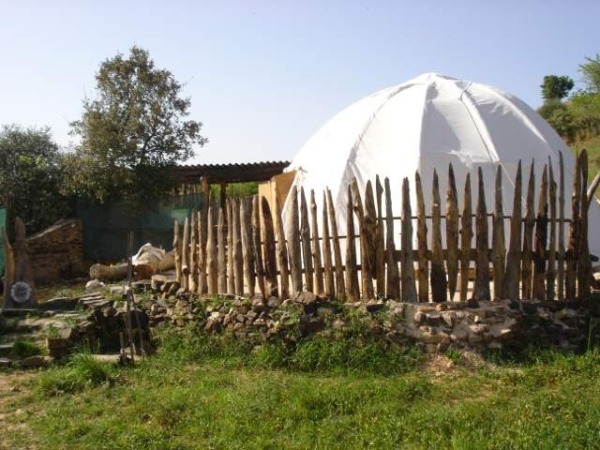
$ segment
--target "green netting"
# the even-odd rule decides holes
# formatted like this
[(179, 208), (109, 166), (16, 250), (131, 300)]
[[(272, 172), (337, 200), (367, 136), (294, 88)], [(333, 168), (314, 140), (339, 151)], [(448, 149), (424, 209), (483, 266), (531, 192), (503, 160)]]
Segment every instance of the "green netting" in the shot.
[[(6, 216), (6, 212), (5, 208), (0, 208), (0, 237), (3, 235), (5, 227)], [(0, 242), (0, 274), (4, 273), (5, 262), (3, 248), (3, 246)]]
[(122, 260), (127, 257), (128, 235), (130, 231), (134, 231), (134, 252), (142, 245), (148, 242), (155, 246), (170, 250), (172, 246), (173, 236), (173, 224), (175, 219), (181, 223), (190, 214), (191, 210), (200, 208), (202, 204), (202, 197), (198, 193), (182, 196), (177, 196), (163, 202), (159, 205), (142, 212), (138, 217), (133, 218), (124, 202), (116, 202), (104, 205), (94, 205), (79, 200), (76, 209), (76, 214), (83, 224), (84, 254), (86, 259), (93, 262), (106, 262)]

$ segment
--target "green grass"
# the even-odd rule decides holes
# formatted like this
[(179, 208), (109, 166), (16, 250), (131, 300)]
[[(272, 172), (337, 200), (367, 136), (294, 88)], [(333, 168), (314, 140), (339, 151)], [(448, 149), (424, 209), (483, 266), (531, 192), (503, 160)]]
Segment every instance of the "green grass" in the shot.
[[(70, 364), (40, 373), (30, 384), (31, 391), (14, 406), (26, 410), (28, 430), (10, 435), (11, 445), (18, 449), (34, 439), (40, 449), (106, 449), (388, 449), (580, 449), (597, 448), (600, 428), (600, 353), (593, 350), (581, 355), (567, 355), (554, 351), (531, 351), (519, 364), (502, 360), (491, 368), (468, 369), (460, 366), (439, 378), (424, 370), (417, 353), (403, 352), (404, 360), (382, 374), (358, 364), (352, 365), (332, 357), (326, 365), (293, 361), (321, 361), (326, 352), (320, 343), (309, 341), (291, 351), (287, 349), (251, 350), (228, 336), (214, 340), (189, 334), (183, 336), (163, 335), (163, 351), (131, 367), (118, 369), (89, 361), (86, 356), (76, 357)], [(369, 360), (377, 367), (385, 356), (375, 353)]]

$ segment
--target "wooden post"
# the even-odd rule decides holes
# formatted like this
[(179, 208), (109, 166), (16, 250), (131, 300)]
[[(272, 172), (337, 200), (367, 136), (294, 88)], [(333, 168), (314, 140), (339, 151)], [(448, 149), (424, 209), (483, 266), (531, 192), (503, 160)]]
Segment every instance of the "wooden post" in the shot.
[(365, 219), (365, 215), (360, 194), (356, 180), (355, 178), (351, 184), (353, 199), (353, 209), (359, 222), (359, 239), (360, 245), (362, 296), (363, 299), (369, 300), (374, 298), (374, 292), (372, 280), (372, 238)]
[(244, 278), (248, 293), (250, 297), (254, 296), (255, 290), (255, 267), (254, 258), (253, 237), (251, 220), (252, 208), (251, 198), (245, 198), (241, 200), (240, 211), (240, 220), (242, 239), (242, 248), (243, 262)]
[(226, 240), (224, 212), (225, 206), (220, 206), (218, 210), (217, 239), (217, 246), (218, 286), (218, 293), (223, 294), (227, 292), (227, 274), (226, 257), (225, 244)]
[(311, 190), (311, 217), (312, 239), (312, 249), (314, 273), (314, 289), (316, 294), (323, 294), (323, 269), (320, 246), (319, 243), (319, 234), (317, 214), (317, 208), (314, 190)]
[(323, 244), (324, 279), (325, 291), (325, 295), (328, 297), (334, 297), (336, 293), (335, 290), (332, 260), (331, 240), (330, 239), (329, 224), (327, 212), (327, 203), (326, 194), (324, 190), (323, 194), (322, 211)]
[(313, 278), (314, 274), (312, 256), (310, 233), (309, 219), (307, 203), (305, 193), (303, 188), (301, 188), (300, 195), (300, 211), (301, 215), (300, 228), (300, 233), (302, 248), (302, 257), (305, 279), (306, 288), (308, 292), (314, 292)]
[(590, 287), (592, 275), (591, 260), (588, 239), (588, 199), (587, 195), (588, 159), (587, 151), (584, 148), (579, 156), (580, 163), (579, 164), (581, 173), (580, 178), (581, 182), (580, 189), (579, 228), (578, 265), (578, 295), (579, 299), (584, 299), (590, 296)]
[(375, 242), (375, 269), (377, 284), (377, 291), (379, 296), (386, 296), (386, 287), (385, 274), (386, 276), (385, 264), (386, 256), (384, 244), (385, 239), (384, 228), (383, 208), (382, 203), (383, 188), (380, 181), (379, 175), (376, 175), (376, 185), (377, 217), (377, 224)]
[(504, 280), (504, 294), (508, 299), (515, 300), (519, 299), (521, 251), (522, 212), (522, 170), (521, 161), (519, 161), (515, 181), (512, 213), (510, 223), (510, 237), (506, 268), (506, 274)]
[(555, 300), (555, 295), (556, 262), (556, 253), (557, 249), (556, 240), (556, 221), (557, 217), (556, 196), (556, 192), (557, 186), (555, 182), (551, 158), (549, 158), (549, 190), (550, 228), (549, 233), (550, 237), (548, 249), (548, 265), (546, 275), (546, 295), (548, 300)]
[(182, 269), (181, 250), (181, 246), (179, 232), (180, 234), (180, 229), (177, 219), (174, 222), (174, 230), (173, 247), (175, 263), (176, 273), (176, 279), (180, 286), (182, 285)]
[(535, 176), (534, 161), (532, 160), (530, 171), (526, 204), (524, 226), (523, 248), (521, 274), (522, 299), (532, 299), (532, 294), (531, 288), (532, 284), (532, 266), (533, 234), (535, 222), (534, 215)]
[(417, 302), (417, 295), (414, 274), (414, 266), (412, 240), (413, 239), (412, 220), (412, 214), (410, 201), (409, 180), (405, 176), (402, 186), (402, 207), (401, 250), (402, 254), (401, 269), (401, 274), (402, 296), (403, 300), (410, 302)]
[(235, 266), (234, 251), (235, 243), (234, 245), (233, 205), (234, 201), (233, 198), (228, 198), (226, 202), (227, 214), (227, 247), (226, 251), (227, 255), (227, 292), (231, 294), (235, 294)]
[(441, 228), (441, 203), (439, 191), (439, 181), (437, 172), (434, 168), (433, 175), (433, 191), (432, 214), (432, 246), (431, 269), (430, 277), (431, 281), (432, 299), (435, 302), (443, 302), (447, 300), (447, 289), (446, 272), (444, 266), (444, 260), (442, 247)]
[(574, 300), (577, 294), (576, 289), (577, 267), (579, 256), (577, 252), (579, 245), (578, 241), (580, 237), (579, 228), (580, 191), (581, 181), (581, 175), (580, 160), (577, 156), (576, 161), (572, 197), (572, 201), (571, 220), (569, 230), (570, 232), (569, 237), (568, 248), (566, 256), (567, 263), (565, 284), (567, 300)]
[(390, 182), (389, 178), (386, 177), (384, 181), (385, 188), (386, 214), (386, 249), (387, 277), (386, 296), (390, 299), (400, 299), (400, 279), (398, 267), (395, 257), (394, 226), (392, 202), (391, 193)]
[(216, 203), (210, 205), (208, 213), (207, 249), (208, 295), (214, 295), (218, 293), (218, 270), (216, 237), (216, 222), (215, 218), (216, 210)]
[(488, 223), (484, 184), (481, 166), (478, 171), (478, 201), (476, 217), (476, 268), (474, 292), (473, 297), (477, 300), (490, 300), (489, 277), (489, 260), (488, 253), (489, 249), (488, 240)]
[(292, 289), (292, 295), (294, 296), (303, 291), (302, 276), (302, 261), (299, 222), (299, 214), (298, 207), (297, 190), (296, 186), (292, 186), (290, 195), (291, 207), (290, 216), (287, 223), (287, 237), (290, 265)]
[(417, 225), (418, 265), (417, 277), (418, 281), (418, 302), (429, 302), (429, 279), (428, 256), (426, 213), (421, 179), (419, 173), (415, 172), (415, 180), (417, 203), (417, 217), (418, 221)]
[(446, 199), (446, 238), (447, 254), (446, 263), (448, 275), (448, 285), (450, 300), (453, 300), (457, 289), (457, 281), (459, 265), (459, 243), (458, 206), (456, 182), (452, 164), (449, 164), (448, 177), (448, 185)]
[(354, 302), (358, 301), (360, 297), (357, 269), (356, 265), (355, 236), (353, 213), (353, 206), (352, 189), (350, 185), (347, 188), (347, 234), (346, 263), (345, 272), (346, 270), (346, 278), (345, 282), (346, 288), (346, 297), (349, 301)]
[(534, 261), (534, 273), (532, 291), (533, 297), (539, 300), (546, 300), (546, 288), (545, 284), (546, 272), (546, 264), (547, 254), (546, 250), (548, 222), (548, 202), (547, 198), (548, 186), (548, 181), (547, 166), (545, 166), (543, 171), (539, 197), (538, 202), (538, 210), (536, 219), (535, 238)]
[(198, 273), (197, 275), (198, 267), (197, 269), (198, 259), (198, 237), (197, 214), (193, 208), (191, 212), (190, 227), (190, 232), (191, 236), (190, 243), (190, 260), (189, 264), (190, 268), (190, 273), (188, 279), (189, 290), (192, 292), (197, 292), (198, 288), (197, 283)]
[(181, 247), (182, 286), (185, 291), (189, 291), (189, 280), (190, 270), (188, 260), (189, 262), (189, 241), (190, 243), (189, 220), (187, 216), (184, 221), (183, 230), (183, 239)]
[(235, 294), (242, 297), (244, 293), (244, 274), (243, 265), (244, 265), (242, 245), (242, 237), (240, 221), (240, 200), (236, 199), (232, 199), (232, 206), (233, 210), (232, 213), (233, 219), (231, 225), (233, 229), (233, 252), (234, 266)]
[(564, 163), (563, 160), (562, 152), (559, 151), (559, 192), (558, 227), (558, 245), (557, 262), (558, 268), (557, 291), (557, 297), (559, 301), (565, 301), (565, 220), (564, 214), (565, 206)]
[(346, 291), (344, 275), (344, 268), (342, 262), (341, 250), (338, 229), (334, 206), (332, 198), (331, 192), (328, 188), (326, 192), (327, 198), (327, 205), (331, 226), (333, 249), (335, 277), (335, 286), (337, 298), (342, 301), (346, 299)]
[(278, 267), (280, 276), (280, 286), (279, 295), (280, 299), (287, 299), (289, 296), (289, 281), (288, 258), (288, 254), (282, 220), (281, 219), (281, 212), (278, 197), (279, 199), (277, 186), (275, 185), (274, 195), (275, 201), (274, 203), (275, 227), (277, 239), (277, 248), (276, 246)]
[(467, 173), (465, 181), (463, 200), (463, 208), (461, 218), (461, 245), (460, 268), (460, 297), (461, 301), (466, 301), (468, 296), (468, 289), (470, 265), (470, 259), (471, 245), (473, 236), (472, 225), (472, 209), (471, 188), (470, 173)]
[(275, 241), (274, 224), (270, 208), (266, 198), (262, 196), (261, 201), (263, 222), (263, 226), (262, 230), (263, 234), (264, 261), (265, 283), (266, 292), (268, 296), (278, 295), (276, 248)]
[[(368, 262), (371, 287), (373, 284), (373, 279), (377, 279), (377, 249), (378, 245), (377, 240), (378, 237), (377, 230), (378, 225), (377, 220), (377, 214), (374, 201), (372, 185), (371, 181), (368, 181), (365, 190), (364, 220), (365, 246), (366, 255)], [(373, 295), (368, 298), (375, 298), (375, 290), (373, 287)], [(383, 284), (378, 287), (382, 292), (380, 293), (383, 294)]]
[(197, 220), (199, 246), (198, 253), (198, 293), (202, 295), (208, 293), (208, 284), (206, 271), (207, 265), (207, 255), (206, 251), (207, 241), (207, 224), (208, 204), (204, 203), (201, 209), (198, 213), (198, 222)]
[(493, 221), (492, 244), (492, 255), (494, 280), (494, 299), (503, 299), (506, 297), (504, 291), (504, 280), (506, 269), (505, 265), (506, 249), (505, 244), (504, 221), (503, 201), (502, 190), (502, 166), (497, 167), (495, 190), (495, 205)]
[(260, 212), (259, 200), (256, 194), (252, 199), (253, 208), (252, 217), (252, 237), (254, 257), (256, 278), (259, 290), (264, 299), (266, 298), (265, 277), (263, 260), (262, 255), (261, 235)]

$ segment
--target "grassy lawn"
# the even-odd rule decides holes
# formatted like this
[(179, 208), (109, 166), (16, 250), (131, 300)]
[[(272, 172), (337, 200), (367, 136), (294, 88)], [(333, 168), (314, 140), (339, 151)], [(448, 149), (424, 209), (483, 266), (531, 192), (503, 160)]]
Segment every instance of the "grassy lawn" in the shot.
[[(164, 341), (162, 352), (131, 367), (118, 369), (92, 361), (85, 355), (78, 355), (70, 363), (35, 374), (22, 383), (21, 392), (0, 403), (7, 432), (0, 444), (1, 448), (88, 449), (406, 449), (592, 449), (600, 446), (600, 352), (590, 351), (582, 355), (565, 355), (555, 352), (530, 352), (518, 362), (470, 363), (454, 354), (434, 359), (411, 352), (393, 356), (393, 373), (378, 374), (378, 360), (353, 359), (359, 363), (341, 364), (332, 352), (329, 364), (305, 364), (314, 348), (299, 349), (282, 364), (274, 348), (251, 352), (234, 342), (181, 339), (170, 336)], [(317, 360), (328, 359), (321, 348)]]

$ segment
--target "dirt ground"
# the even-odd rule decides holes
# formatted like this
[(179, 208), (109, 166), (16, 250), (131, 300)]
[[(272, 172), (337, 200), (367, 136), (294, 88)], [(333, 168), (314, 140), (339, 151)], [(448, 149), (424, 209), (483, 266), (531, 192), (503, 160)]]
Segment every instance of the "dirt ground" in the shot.
[[(14, 372), (0, 374), (0, 431), (0, 449), (15, 449), (14, 445), (10, 442), (14, 442), (13, 437), (16, 432), (22, 435), (27, 435), (29, 431), (27, 423), (27, 419), (29, 412), (23, 404), (23, 400), (26, 396), (28, 391), (24, 381), (31, 379), (36, 373), (16, 371)], [(28, 444), (24, 446), (20, 445), (19, 449), (26, 450), (33, 450), (38, 448), (34, 443)]]

